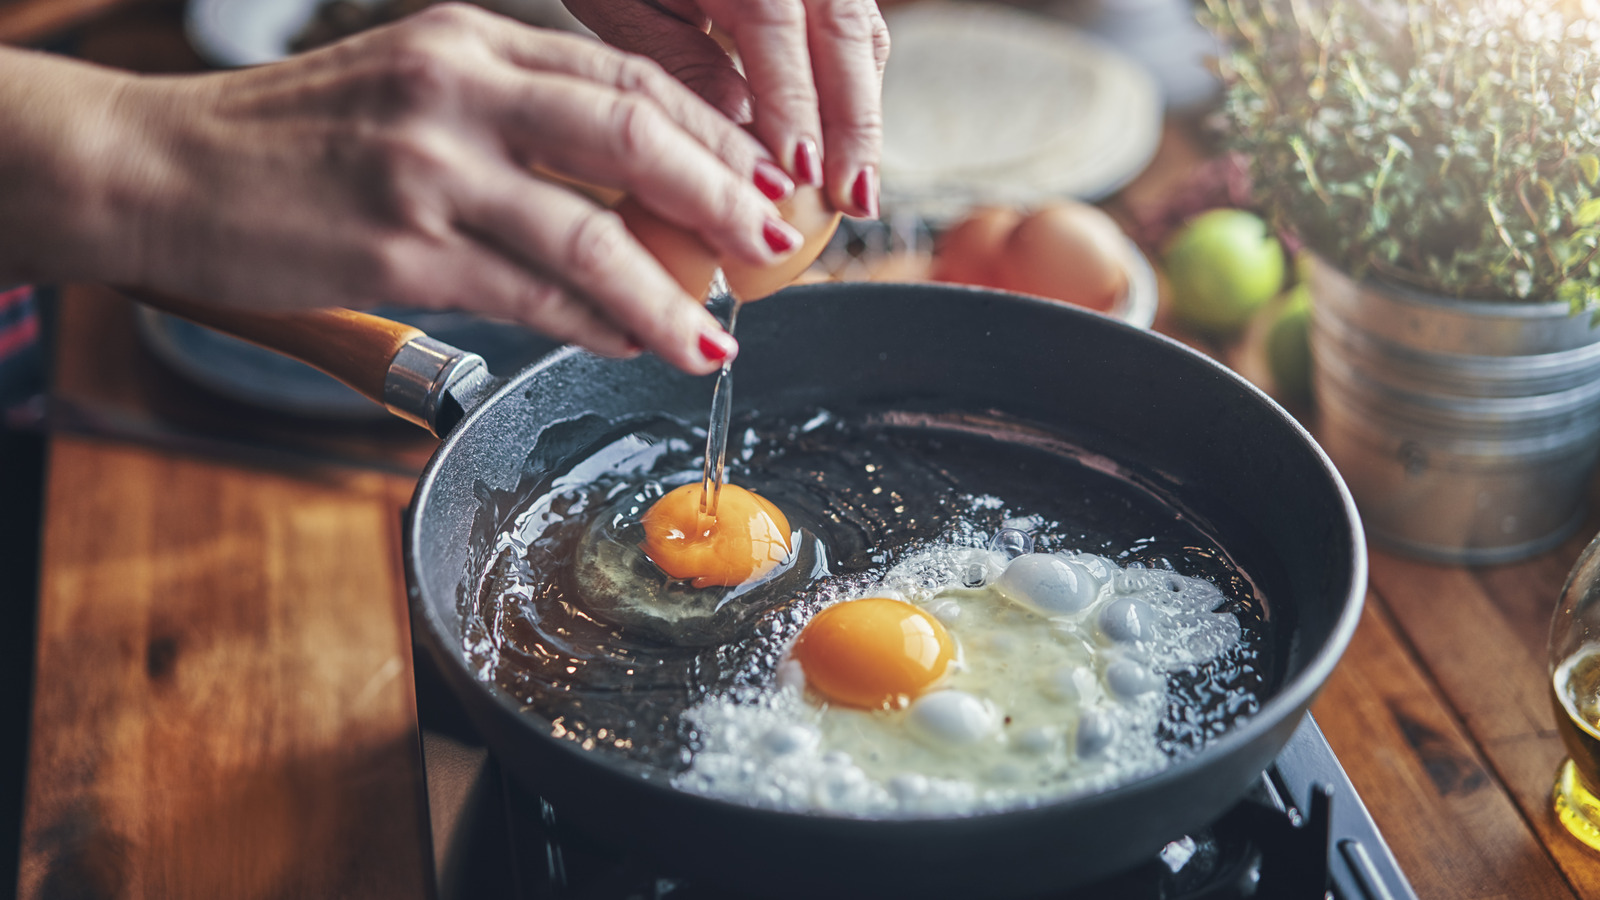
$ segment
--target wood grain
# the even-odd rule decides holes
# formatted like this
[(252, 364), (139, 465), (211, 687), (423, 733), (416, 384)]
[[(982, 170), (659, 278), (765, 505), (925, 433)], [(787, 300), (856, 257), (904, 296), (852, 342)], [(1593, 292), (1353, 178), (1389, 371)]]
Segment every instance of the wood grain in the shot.
[(409, 480), (364, 472), (316, 481), (59, 436), (49, 459), (34, 712), (20, 891), (22, 898), (401, 898), (426, 896), (428, 855), (406, 615), (398, 558), (398, 512), (410, 489)]
[(1482, 900), (1489, 898), (1559, 898), (1575, 896), (1514, 804), (1489, 769), (1474, 742), (1418, 666), (1382, 602), (1370, 596), (1356, 636), (1313, 708), (1314, 714), (1421, 899)]
[(1546, 650), (1549, 622), (1567, 571), (1585, 542), (1586, 529), (1557, 551), (1520, 564), (1477, 570), (1437, 566), (1380, 553), (1373, 556), (1372, 584), (1383, 596), (1425, 667), (1528, 823), (1582, 897), (1600, 897), (1600, 856), (1570, 837), (1553, 818), (1549, 798), (1555, 770), (1566, 754), (1553, 727)]

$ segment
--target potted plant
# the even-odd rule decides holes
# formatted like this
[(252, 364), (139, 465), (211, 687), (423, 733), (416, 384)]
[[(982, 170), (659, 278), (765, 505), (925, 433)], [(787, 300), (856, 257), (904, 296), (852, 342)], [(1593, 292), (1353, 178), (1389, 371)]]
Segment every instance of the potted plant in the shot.
[(1218, 65), (1228, 86), (1224, 103), (1231, 145), (1250, 160), (1257, 201), (1276, 223), (1307, 246), (1318, 436), (1349, 482), (1373, 538), (1415, 554), (1450, 562), (1496, 562), (1528, 554), (1558, 541), (1581, 519), (1584, 490), (1600, 451), (1600, 288), (1600, 28), (1592, 0), (1207, 0), (1207, 22), (1229, 47)]

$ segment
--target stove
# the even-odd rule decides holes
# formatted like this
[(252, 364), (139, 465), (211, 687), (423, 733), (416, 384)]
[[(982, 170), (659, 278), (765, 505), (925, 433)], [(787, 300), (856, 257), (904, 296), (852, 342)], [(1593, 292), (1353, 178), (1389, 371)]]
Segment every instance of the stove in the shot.
[[(1052, 896), (1047, 900), (1228, 900), (1232, 898), (1360, 900), (1415, 900), (1416, 896), (1317, 725), (1308, 713), (1278, 758), (1236, 805), (1208, 826), (1172, 842), (1144, 864), (1101, 883)], [(563, 827), (562, 813), (506, 775), (420, 668), (418, 697), (439, 900), (745, 900), (749, 898), (689, 882), (617, 848), (600, 845)]]

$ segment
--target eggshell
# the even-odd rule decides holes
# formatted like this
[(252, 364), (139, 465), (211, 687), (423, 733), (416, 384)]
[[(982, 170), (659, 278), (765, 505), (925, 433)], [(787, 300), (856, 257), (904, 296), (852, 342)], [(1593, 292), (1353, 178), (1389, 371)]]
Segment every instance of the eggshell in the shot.
[(1107, 312), (1127, 289), (1127, 239), (1113, 219), (1095, 207), (1075, 202), (1062, 202), (1040, 208), (1022, 220), (1011, 233), (1000, 253), (996, 287), (1036, 295)]
[(718, 265), (717, 257), (710, 247), (695, 234), (663, 219), (643, 206), (635, 198), (627, 197), (614, 208), (629, 230), (691, 296), (703, 301), (707, 296), (711, 280)]
[(614, 208), (631, 232), (658, 260), (690, 295), (702, 300), (706, 297), (713, 274), (720, 263), (731, 292), (742, 301), (749, 302), (768, 296), (792, 282), (816, 260), (834, 233), (841, 217), (828, 203), (820, 189), (801, 185), (790, 199), (777, 204), (780, 214), (801, 233), (804, 239), (800, 249), (776, 263), (765, 266), (730, 260), (719, 260), (715, 252), (695, 234), (661, 218), (630, 197), (623, 200)]
[(942, 233), (937, 242), (930, 276), (933, 280), (991, 287), (997, 286), (998, 265), (1001, 252), (1012, 232), (1022, 220), (1022, 214), (1013, 208), (983, 207), (977, 209)]
[(751, 302), (767, 296), (790, 284), (816, 260), (836, 230), (842, 216), (831, 207), (820, 189), (802, 184), (789, 199), (776, 204), (782, 217), (800, 232), (804, 239), (801, 248), (791, 255), (770, 266), (752, 265), (741, 261), (724, 260), (722, 264), (724, 275), (734, 296), (745, 302)]

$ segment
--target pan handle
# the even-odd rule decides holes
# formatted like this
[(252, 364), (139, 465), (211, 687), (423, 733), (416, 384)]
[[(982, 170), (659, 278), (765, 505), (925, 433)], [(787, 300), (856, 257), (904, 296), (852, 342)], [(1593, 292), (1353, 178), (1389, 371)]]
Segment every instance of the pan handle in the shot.
[(219, 307), (144, 289), (122, 288), (124, 294), (140, 302), (299, 360), (333, 377), (402, 418), (421, 426), (438, 436), (446, 435), (497, 383), (481, 357), (436, 340), (415, 327), (367, 313), (335, 308), (290, 312), (261, 312)]

